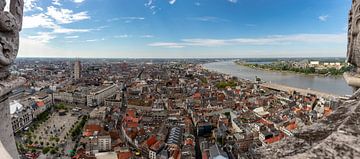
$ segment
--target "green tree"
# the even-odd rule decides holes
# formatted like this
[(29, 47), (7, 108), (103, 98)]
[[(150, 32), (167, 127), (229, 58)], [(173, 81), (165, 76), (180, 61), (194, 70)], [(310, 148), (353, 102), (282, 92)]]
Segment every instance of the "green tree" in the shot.
[(43, 154), (47, 154), (50, 150), (50, 148), (48, 147), (44, 147), (42, 151)]

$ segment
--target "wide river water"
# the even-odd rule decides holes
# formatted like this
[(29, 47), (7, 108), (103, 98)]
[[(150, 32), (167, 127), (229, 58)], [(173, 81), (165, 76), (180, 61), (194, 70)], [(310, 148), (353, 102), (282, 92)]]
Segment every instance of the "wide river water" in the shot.
[(348, 86), (344, 79), (341, 77), (330, 77), (311, 75), (299, 74), (284, 72), (279, 72), (260, 70), (238, 65), (231, 61), (223, 61), (221, 62), (217, 62), (204, 64), (203, 67), (211, 71), (227, 74), (241, 78), (250, 80), (254, 81), (256, 77), (260, 78), (264, 81), (274, 83), (300, 88), (306, 89), (310, 89), (337, 95), (347, 95), (352, 94), (352, 88)]

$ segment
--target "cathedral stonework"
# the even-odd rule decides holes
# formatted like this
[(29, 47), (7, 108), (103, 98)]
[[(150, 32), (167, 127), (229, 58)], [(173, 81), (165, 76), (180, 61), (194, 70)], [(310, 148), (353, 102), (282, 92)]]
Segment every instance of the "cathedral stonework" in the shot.
[(21, 31), (23, 18), (24, 0), (10, 0), (9, 11), (5, 11), (6, 4), (6, 0), (0, 0), (0, 159), (15, 158), (13, 159), (19, 158), (16, 146), (12, 127), (11, 122), (9, 102), (9, 97), (12, 91), (25, 83), (25, 79), (20, 77), (16, 77), (11, 75), (9, 69), (14, 62), (17, 56), (19, 48), (19, 32)]
[(349, 14), (349, 18), (348, 37), (348, 43), (347, 60), (348, 62), (358, 68), (360, 67), (360, 33), (359, 35), (360, 29), (360, 0), (353, 0), (353, 3)]
[(360, 89), (359, 91), (360, 85), (360, 0), (353, 0), (352, 3), (351, 9), (349, 14), (348, 35), (347, 61), (348, 63), (354, 66), (354, 70), (350, 72), (345, 72), (344, 77), (347, 83), (352, 87), (353, 87), (355, 93), (352, 98), (359, 98), (360, 96)]

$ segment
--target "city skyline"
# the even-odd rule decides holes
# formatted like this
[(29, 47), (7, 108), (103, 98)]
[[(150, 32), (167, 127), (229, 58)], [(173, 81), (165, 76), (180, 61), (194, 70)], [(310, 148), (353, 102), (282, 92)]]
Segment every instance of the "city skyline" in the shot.
[(148, 0), (140, 0), (135, 2), (128, 0), (113, 1), (65, 0), (25, 0), (25, 7), (24, 28), (21, 34), (21, 47), (19, 57), (64, 57), (87, 58), (187, 58), (215, 58), (222, 57), (226, 58), (269, 57), (344, 57), (346, 53), (347, 33), (347, 14), (350, 7), (351, 0), (342, 1), (338, 0), (328, 1), (324, 0), (314, 1), (308, 0), (299, 2), (295, 0), (287, 1), (264, 1), (236, 0), (219, 0), (215, 1), (197, 0), (170, 1)]
[(0, 75), (1, 83), (0, 158), (30, 158), (99, 159), (107, 158), (118, 159), (146, 158), (151, 159), (172, 159), (303, 158), (360, 158), (359, 122), (360, 106), (360, 45), (359, 40), (360, 0), (301, 0), (239, 0), (44, 0), (0, 0)]

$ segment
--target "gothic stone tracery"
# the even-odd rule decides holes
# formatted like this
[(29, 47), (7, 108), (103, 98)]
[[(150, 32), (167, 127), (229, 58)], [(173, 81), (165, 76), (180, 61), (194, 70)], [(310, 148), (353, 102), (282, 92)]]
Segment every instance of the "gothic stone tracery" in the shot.
[(3, 80), (7, 78), (10, 74), (8, 70), (9, 66), (11, 66), (14, 61), (15, 60), (18, 53), (19, 47), (19, 31), (20, 33), (22, 27), (23, 9), (24, 4), (23, 0), (11, 0), (10, 3), (10, 12), (6, 11), (5, 12), (6, 1), (4, 0), (0, 0), (0, 79)]

